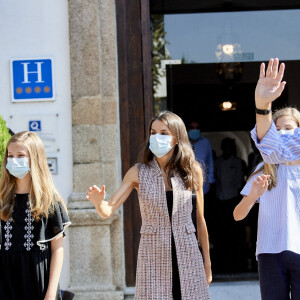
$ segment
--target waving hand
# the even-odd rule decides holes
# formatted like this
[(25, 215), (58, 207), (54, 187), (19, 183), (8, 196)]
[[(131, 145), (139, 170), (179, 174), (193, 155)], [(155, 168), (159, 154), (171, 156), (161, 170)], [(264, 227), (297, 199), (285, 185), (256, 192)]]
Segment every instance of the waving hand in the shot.
[(255, 101), (257, 109), (269, 109), (272, 102), (279, 97), (284, 89), (286, 82), (282, 80), (284, 73), (285, 66), (284, 63), (281, 63), (279, 68), (279, 62), (278, 58), (272, 59), (271, 58), (269, 62), (265, 73), (265, 65), (263, 62), (260, 67), (260, 73), (258, 82), (256, 87), (255, 94)]

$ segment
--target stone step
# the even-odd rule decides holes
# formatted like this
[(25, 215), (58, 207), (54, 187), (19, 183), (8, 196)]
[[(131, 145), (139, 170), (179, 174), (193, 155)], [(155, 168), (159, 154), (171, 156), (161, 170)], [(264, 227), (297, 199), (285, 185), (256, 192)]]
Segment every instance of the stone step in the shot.
[[(211, 284), (209, 289), (211, 300), (241, 300), (239, 299), (248, 300), (260, 300), (259, 284), (258, 280), (250, 280), (246, 281), (232, 281), (214, 282)], [(126, 288), (124, 292), (125, 295), (124, 300), (134, 300), (134, 288)]]
[(136, 287), (127, 287), (126, 289), (125, 287), (124, 294), (124, 299), (127, 300), (134, 300), (135, 288)]

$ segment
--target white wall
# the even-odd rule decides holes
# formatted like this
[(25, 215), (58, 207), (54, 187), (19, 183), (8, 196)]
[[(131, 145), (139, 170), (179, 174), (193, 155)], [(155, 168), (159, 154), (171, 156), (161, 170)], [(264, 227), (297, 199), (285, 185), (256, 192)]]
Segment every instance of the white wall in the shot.
[[(72, 178), (72, 133), (70, 81), (69, 44), (68, 21), (68, 0), (0, 0), (0, 89), (1, 93), (0, 100), (0, 115), (2, 115), (11, 129), (19, 131), (19, 127), (15, 125), (10, 116), (31, 115), (36, 115), (55, 114), (59, 114), (58, 123), (59, 132), (58, 141), (60, 152), (47, 153), (48, 156), (57, 157), (58, 161), (58, 174), (53, 176), (56, 186), (66, 201), (72, 190), (73, 181)], [(15, 103), (11, 103), (10, 68), (10, 58), (40, 58), (42, 57), (53, 57), (55, 62), (53, 75), (56, 89), (55, 102), (37, 102)], [(64, 241), (65, 245), (65, 253), (64, 266), (61, 278), (61, 288), (66, 288), (69, 282), (69, 266), (68, 241), (66, 237)], [(27, 127), (21, 130), (28, 130)]]

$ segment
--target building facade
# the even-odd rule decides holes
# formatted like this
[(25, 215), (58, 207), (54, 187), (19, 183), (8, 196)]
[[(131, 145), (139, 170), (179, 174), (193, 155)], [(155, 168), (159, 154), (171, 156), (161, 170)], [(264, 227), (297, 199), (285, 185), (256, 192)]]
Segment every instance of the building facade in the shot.
[[(77, 299), (122, 299), (131, 297), (134, 290), (129, 289), (135, 285), (136, 254), (138, 249), (140, 218), (137, 196), (133, 194), (119, 210), (109, 219), (103, 220), (97, 215), (95, 209), (85, 198), (86, 192), (91, 185), (107, 185), (107, 200), (120, 184), (122, 176), (136, 161), (140, 146), (147, 135), (147, 126), (153, 115), (152, 56), (151, 25), (150, 14), (275, 9), (300, 8), (300, 1), (287, 1), (284, 5), (279, 1), (261, 1), (257, 4), (249, 3), (245, 6), (241, 6), (242, 1), (213, 1), (183, 1), (115, 0), (22, 0), (0, 0), (0, 64), (1, 74), (0, 78), (1, 98), (0, 112), (13, 132), (32, 129), (39, 132), (44, 141), (48, 145), (47, 154), (54, 168), (53, 177), (58, 188), (67, 202), (72, 225), (68, 230), (65, 242), (65, 258), (61, 281), (61, 288), (75, 292)], [(52, 58), (53, 98), (40, 99), (24, 91), (24, 97), (14, 98), (15, 85), (13, 61), (23, 64), (23, 70), (29, 77), (19, 84), (42, 82), (38, 69), (44, 59)], [(41, 123), (41, 127), (30, 127), (33, 121)], [(37, 69), (28, 69), (31, 62)], [(32, 85), (32, 89), (40, 87)]]

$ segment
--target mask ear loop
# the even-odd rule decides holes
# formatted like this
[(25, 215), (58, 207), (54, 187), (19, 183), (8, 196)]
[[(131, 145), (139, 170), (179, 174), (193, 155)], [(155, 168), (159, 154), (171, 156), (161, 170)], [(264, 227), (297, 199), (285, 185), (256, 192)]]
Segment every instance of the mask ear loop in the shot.
[(176, 143), (172, 146), (172, 150), (177, 144), (177, 147), (179, 143), (178, 142)]

